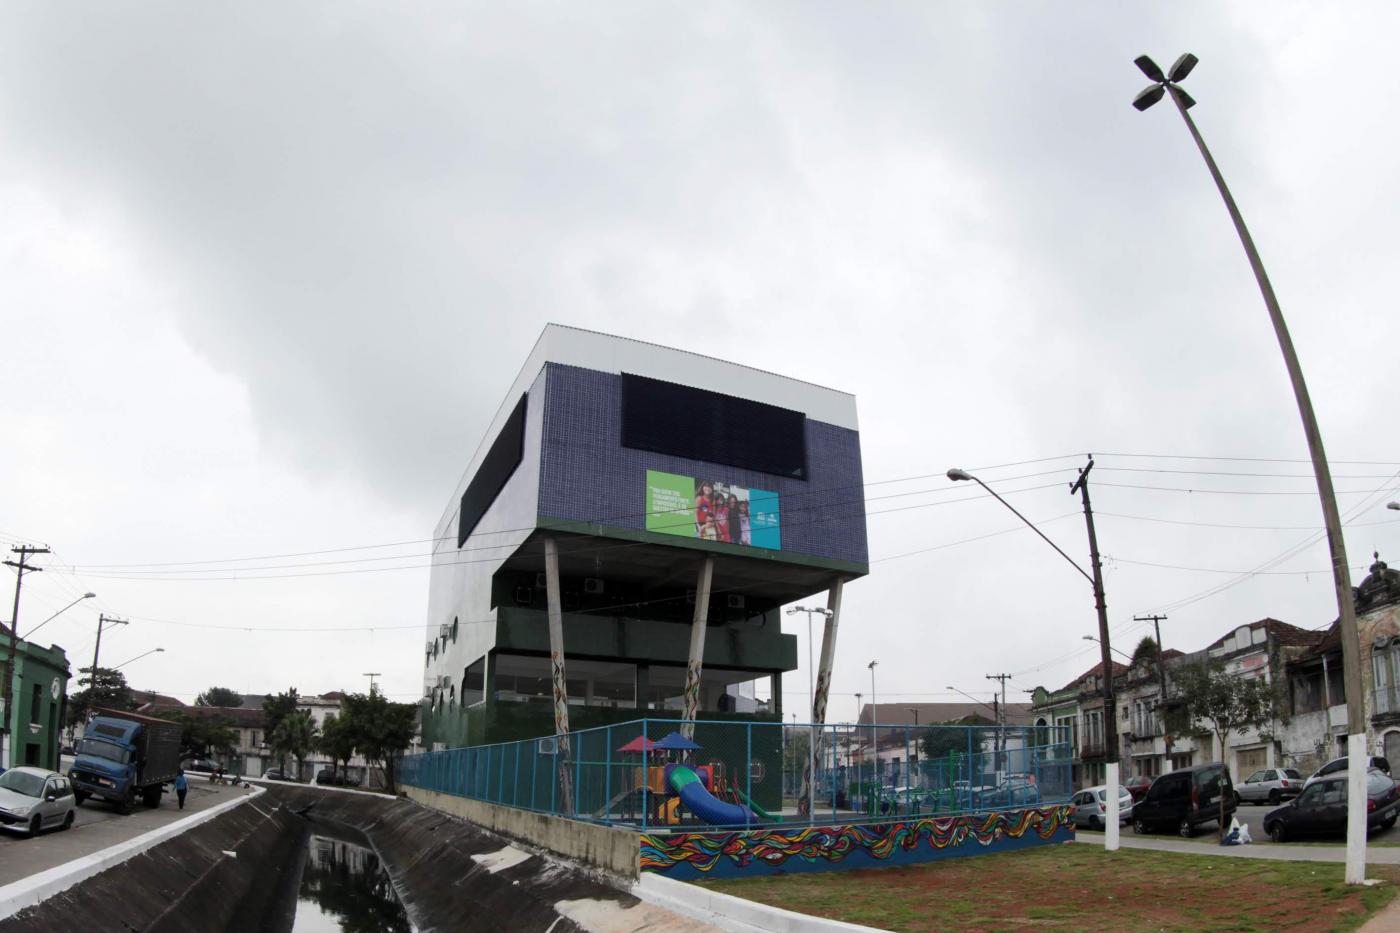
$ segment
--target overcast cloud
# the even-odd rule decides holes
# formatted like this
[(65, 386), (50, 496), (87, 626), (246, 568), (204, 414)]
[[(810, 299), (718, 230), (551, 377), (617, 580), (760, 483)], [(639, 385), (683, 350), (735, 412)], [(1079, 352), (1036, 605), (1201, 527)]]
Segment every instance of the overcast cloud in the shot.
[[(1204, 591), (1286, 550), (1321, 522), (1307, 464), (1163, 459), (1163, 455), (1305, 459), (1307, 453), (1275, 340), (1227, 215), (1178, 117), (1168, 105), (1139, 115), (1128, 104), (1144, 83), (1131, 59), (1197, 53), (1194, 114), (1232, 185), (1268, 264), (1302, 358), (1329, 449), (1335, 464), (1343, 511), (1364, 503), (1347, 538), (1358, 583), (1373, 549), (1400, 556), (1385, 500), (1396, 498), (1395, 361), (1400, 332), (1387, 287), (1395, 252), (1397, 77), (1384, 47), (1400, 19), (1392, 4), (546, 4), (239, 7), (30, 3), (0, 10), (0, 331), (4, 337), (0, 536), (52, 545), (56, 567), (26, 579), (21, 632), (91, 587), (100, 598), (63, 614), (42, 633), (88, 665), (97, 610), (133, 619), (102, 641), (106, 664), (164, 647), (126, 670), (133, 684), (184, 698), (215, 683), (247, 691), (361, 689), (368, 670), (404, 700), (420, 693), (425, 544), (268, 560), (274, 555), (425, 540), (538, 331), (551, 320), (713, 354), (856, 393), (868, 481), (930, 477), (868, 488), (871, 509), (870, 528), (872, 575), (849, 588), (834, 689), (869, 692), (866, 662), (878, 657), (881, 698), (988, 689), (983, 673), (1014, 672), (1016, 686), (1061, 685), (1095, 661), (1093, 602), (1083, 580), (1026, 531), (882, 561), (1015, 526), (1000, 505), (948, 485), (941, 472), (1094, 452), (1110, 614), (1125, 652), (1146, 630), (1130, 617)], [(1335, 616), (1323, 545), (1209, 598), (1169, 610), (1165, 644), (1190, 650), (1266, 614), (1312, 628)], [(984, 472), (1010, 489), (1061, 483), (1014, 497), (1071, 555), (1088, 557), (1066, 459)], [(178, 581), (128, 565), (248, 557), (236, 582), (211, 569)], [(1129, 468), (1288, 474), (1284, 478), (1117, 472)], [(853, 698), (837, 697), (833, 715), (853, 715)], [(806, 669), (786, 683), (804, 694)]]

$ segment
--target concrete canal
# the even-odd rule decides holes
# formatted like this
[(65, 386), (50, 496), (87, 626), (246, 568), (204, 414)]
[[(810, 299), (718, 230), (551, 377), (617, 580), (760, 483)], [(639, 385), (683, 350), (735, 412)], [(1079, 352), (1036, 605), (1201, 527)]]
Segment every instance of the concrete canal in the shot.
[(523, 847), (475, 825), (405, 799), (288, 785), (269, 785), (265, 792), (0, 921), (0, 933), (111, 930), (176, 931), (227, 931), (416, 930), (552, 930), (701, 929), (624, 892), (627, 884)]

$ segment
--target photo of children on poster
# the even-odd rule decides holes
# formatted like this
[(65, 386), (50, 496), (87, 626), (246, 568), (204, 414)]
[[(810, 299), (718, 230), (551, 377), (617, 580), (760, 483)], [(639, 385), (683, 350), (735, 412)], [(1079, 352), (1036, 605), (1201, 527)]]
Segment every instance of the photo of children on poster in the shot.
[(647, 470), (647, 526), (650, 530), (728, 544), (781, 549), (777, 493), (743, 487), (717, 480), (690, 477)]

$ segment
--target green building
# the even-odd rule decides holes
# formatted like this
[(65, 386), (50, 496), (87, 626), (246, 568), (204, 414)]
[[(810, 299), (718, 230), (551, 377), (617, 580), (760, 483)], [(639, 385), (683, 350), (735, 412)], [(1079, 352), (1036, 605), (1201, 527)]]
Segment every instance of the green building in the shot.
[(67, 687), (70, 671), (64, 650), (55, 644), (47, 648), (20, 639), (15, 646), (16, 661), (13, 676), (11, 709), (7, 711), (10, 743), (6, 767), (27, 765), (59, 770), (59, 738), (64, 719)]

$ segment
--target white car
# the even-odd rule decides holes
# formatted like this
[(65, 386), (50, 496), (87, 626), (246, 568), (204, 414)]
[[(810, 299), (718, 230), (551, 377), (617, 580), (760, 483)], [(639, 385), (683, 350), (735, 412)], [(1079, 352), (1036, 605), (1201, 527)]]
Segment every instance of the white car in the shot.
[(55, 772), (33, 767), (15, 767), (0, 774), (0, 828), (22, 831), (33, 837), (43, 829), (57, 826), (66, 829), (72, 827), (75, 817), (76, 800), (69, 779)]
[[(1074, 818), (1075, 826), (1098, 830), (1104, 828), (1107, 809), (1106, 785), (1099, 785), (1075, 793), (1069, 802), (1074, 808)], [(1119, 824), (1130, 822), (1133, 806), (1133, 800), (1130, 792), (1120, 784), (1119, 809)]]

